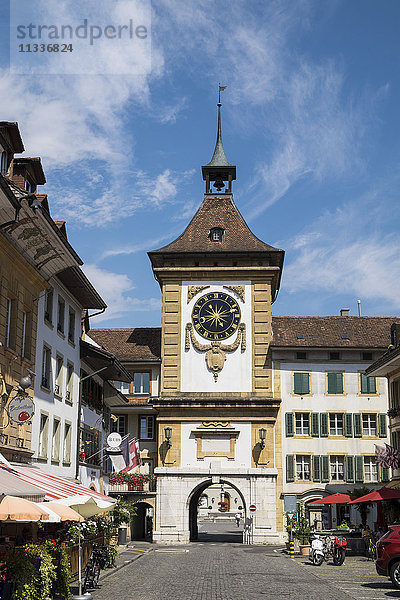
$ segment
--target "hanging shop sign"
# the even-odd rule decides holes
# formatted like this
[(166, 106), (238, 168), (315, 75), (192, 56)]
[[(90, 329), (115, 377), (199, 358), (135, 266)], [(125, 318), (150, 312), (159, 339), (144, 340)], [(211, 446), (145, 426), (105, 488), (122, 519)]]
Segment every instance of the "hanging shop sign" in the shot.
[(9, 403), (7, 409), (8, 414), (11, 420), (19, 424), (30, 423), (31, 419), (32, 419), (35, 412), (35, 407), (33, 401), (28, 396), (16, 395)]
[(112, 434), (111, 432), (107, 438), (107, 443), (110, 448), (117, 448), (121, 445), (122, 439), (121, 435), (117, 432), (113, 432)]

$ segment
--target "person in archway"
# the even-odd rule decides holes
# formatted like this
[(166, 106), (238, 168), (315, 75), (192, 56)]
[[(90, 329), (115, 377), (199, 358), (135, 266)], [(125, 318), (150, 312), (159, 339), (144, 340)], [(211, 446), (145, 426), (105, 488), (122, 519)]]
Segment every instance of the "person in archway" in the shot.
[(242, 513), (238, 512), (235, 514), (235, 518), (237, 526), (238, 527), (240, 526), (241, 514)]

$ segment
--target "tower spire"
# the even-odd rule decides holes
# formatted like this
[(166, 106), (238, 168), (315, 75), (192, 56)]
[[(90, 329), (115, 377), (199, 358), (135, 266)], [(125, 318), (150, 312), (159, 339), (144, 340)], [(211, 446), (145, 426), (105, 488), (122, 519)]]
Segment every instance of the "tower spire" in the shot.
[(214, 181), (213, 187), (215, 187), (219, 193), (225, 186), (223, 181), (228, 181), (228, 193), (231, 193), (231, 181), (236, 179), (236, 167), (230, 164), (226, 156), (223, 145), (222, 140), (221, 113), (221, 91), (225, 91), (226, 87), (219, 85), (218, 106), (218, 115), (217, 138), (213, 155), (211, 161), (202, 168), (203, 180), (206, 180), (206, 193), (211, 193), (210, 182)]

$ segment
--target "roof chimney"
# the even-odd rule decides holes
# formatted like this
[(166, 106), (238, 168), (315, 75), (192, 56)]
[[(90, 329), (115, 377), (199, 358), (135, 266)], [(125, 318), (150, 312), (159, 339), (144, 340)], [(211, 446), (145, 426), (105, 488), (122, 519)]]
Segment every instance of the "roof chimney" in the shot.
[(348, 317), (350, 313), (350, 309), (344, 308), (346, 309), (341, 309), (340, 312), (340, 316), (343, 317)]

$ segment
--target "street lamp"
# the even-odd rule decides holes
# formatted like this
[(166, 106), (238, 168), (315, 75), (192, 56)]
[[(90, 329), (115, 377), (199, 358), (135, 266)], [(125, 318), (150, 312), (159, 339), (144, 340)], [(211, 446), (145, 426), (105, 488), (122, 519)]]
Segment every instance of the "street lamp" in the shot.
[(259, 429), (260, 445), (261, 449), (263, 449), (265, 448), (266, 430), (265, 428), (261, 428)]
[(168, 449), (172, 447), (172, 442), (170, 441), (172, 436), (172, 428), (170, 427), (165, 427), (164, 429), (166, 441), (167, 441), (167, 445)]

